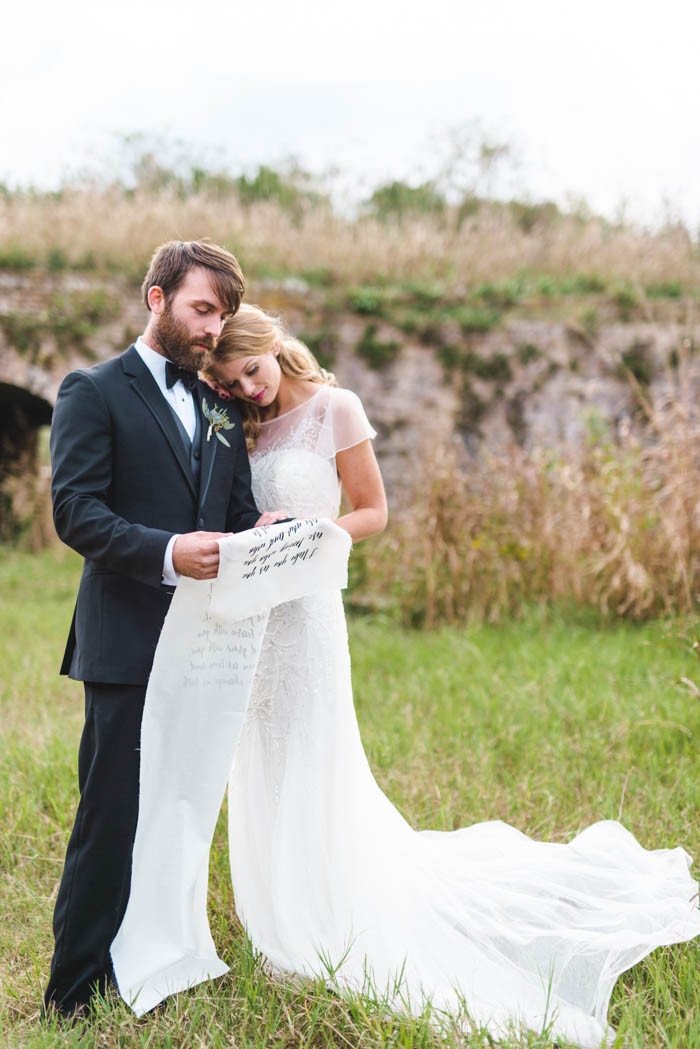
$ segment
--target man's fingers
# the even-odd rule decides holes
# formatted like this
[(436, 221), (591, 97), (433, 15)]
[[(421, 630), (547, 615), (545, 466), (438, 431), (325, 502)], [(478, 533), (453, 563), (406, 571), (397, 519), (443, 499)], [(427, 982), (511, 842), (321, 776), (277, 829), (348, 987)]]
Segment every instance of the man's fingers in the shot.
[(219, 550), (218, 541), (232, 533), (199, 531), (180, 535), (176, 541), (173, 550), (173, 565), (176, 571), (183, 575), (199, 579), (217, 577), (219, 562)]

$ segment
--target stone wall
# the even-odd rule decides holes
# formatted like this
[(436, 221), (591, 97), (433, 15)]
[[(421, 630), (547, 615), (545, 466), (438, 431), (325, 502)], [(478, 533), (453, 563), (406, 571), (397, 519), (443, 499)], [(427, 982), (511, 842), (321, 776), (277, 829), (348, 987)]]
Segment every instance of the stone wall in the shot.
[[(373, 368), (355, 352), (368, 318), (329, 307), (322, 290), (308, 288), (302, 281), (250, 283), (246, 298), (286, 317), (293, 333), (333, 332), (332, 368), (340, 384), (357, 391), (378, 434), (376, 447), (394, 511), (409, 502), (428, 451), (451, 443), (460, 449), (465, 463), (483, 445), (499, 453), (514, 443), (526, 447), (580, 443), (595, 416), (598, 425), (614, 429), (635, 419), (639, 401), (628, 370), (641, 377), (643, 389), (658, 401), (673, 394), (683, 378), (693, 398), (699, 381), (693, 350), (700, 344), (700, 326), (681, 322), (610, 324), (589, 333), (556, 319), (516, 317), (486, 333), (469, 335), (461, 349), (471, 354), (471, 369), (450, 365), (438, 351), (378, 320), (376, 338), (400, 343), (399, 353), (383, 368)], [(61, 379), (68, 371), (120, 353), (144, 328), (147, 316), (137, 287), (118, 276), (111, 279), (82, 274), (0, 273), (0, 540), (9, 538), (39, 511), (22, 491), (22, 478), (31, 489), (46, 472), (46, 453), (36, 436), (48, 423)], [(35, 498), (46, 500), (45, 482)]]

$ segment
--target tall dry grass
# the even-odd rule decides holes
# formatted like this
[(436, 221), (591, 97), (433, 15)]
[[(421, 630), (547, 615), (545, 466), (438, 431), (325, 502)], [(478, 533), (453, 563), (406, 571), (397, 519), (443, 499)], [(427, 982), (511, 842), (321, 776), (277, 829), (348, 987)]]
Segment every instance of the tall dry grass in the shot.
[(594, 609), (605, 616), (638, 619), (697, 612), (700, 593), (700, 420), (690, 387), (682, 388), (662, 404), (653, 404), (638, 390), (643, 423), (634, 430), (624, 426), (615, 437), (591, 437), (583, 448), (525, 450), (515, 446), (498, 456), (482, 450), (465, 473), (457, 446), (437, 449), (425, 464), (409, 513), (392, 522), (387, 534), (358, 554), (353, 602), (399, 614), (403, 623), (428, 626), (471, 619), (496, 622), (536, 603), (573, 605)]
[(448, 293), (457, 291), (466, 284), (500, 280), (520, 271), (563, 277), (592, 272), (605, 281), (623, 280), (645, 285), (675, 281), (689, 288), (700, 284), (700, 255), (686, 229), (676, 224), (652, 233), (568, 214), (543, 212), (543, 218), (524, 229), (515, 211), (504, 205), (483, 204), (461, 221), (456, 209), (387, 221), (365, 216), (350, 218), (338, 214), (326, 203), (303, 202), (293, 209), (268, 200), (244, 204), (234, 192), (221, 197), (203, 191), (183, 197), (174, 191), (125, 190), (114, 188), (67, 188), (59, 194), (18, 193), (0, 199), (0, 256), (19, 250), (40, 261), (52, 252), (61, 252), (68, 265), (110, 267), (140, 278), (155, 245), (167, 239), (209, 236), (233, 249), (253, 275), (273, 271), (300, 274), (324, 270), (338, 284), (386, 280), (440, 280)]
[[(594, 420), (584, 445), (526, 450), (514, 444), (498, 456), (484, 448), (466, 464), (461, 442), (434, 449), (425, 459), (406, 510), (392, 519), (385, 534), (355, 548), (351, 561), (350, 607), (383, 611), (407, 625), (429, 627), (463, 621), (497, 622), (522, 613), (534, 604), (567, 605), (592, 609), (606, 617), (642, 620), (659, 616), (697, 614), (700, 603), (700, 413), (687, 350), (679, 364), (675, 390), (656, 403), (637, 385), (638, 417), (632, 425), (624, 421), (613, 435), (602, 420)], [(26, 525), (18, 541), (22, 548), (36, 550), (54, 538), (49, 499), (47, 453), (43, 447), (40, 471), (32, 485), (8, 489), (16, 502), (15, 517)]]

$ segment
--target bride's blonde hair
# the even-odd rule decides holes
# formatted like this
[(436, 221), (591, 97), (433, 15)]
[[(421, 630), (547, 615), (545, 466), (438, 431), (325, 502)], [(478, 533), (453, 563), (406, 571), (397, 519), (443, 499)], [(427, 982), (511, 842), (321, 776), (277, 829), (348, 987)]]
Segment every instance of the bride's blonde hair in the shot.
[[(234, 315), (226, 320), (215, 348), (208, 356), (208, 362), (204, 374), (210, 379), (217, 383), (216, 365), (245, 357), (261, 355), (276, 350), (278, 363), (283, 374), (292, 379), (330, 385), (337, 385), (334, 375), (322, 368), (308, 347), (290, 334), (283, 321), (266, 313), (259, 307), (243, 303)], [(237, 404), (242, 416), (246, 440), (249, 450), (255, 447), (260, 431), (262, 416), (258, 406), (239, 399)]]

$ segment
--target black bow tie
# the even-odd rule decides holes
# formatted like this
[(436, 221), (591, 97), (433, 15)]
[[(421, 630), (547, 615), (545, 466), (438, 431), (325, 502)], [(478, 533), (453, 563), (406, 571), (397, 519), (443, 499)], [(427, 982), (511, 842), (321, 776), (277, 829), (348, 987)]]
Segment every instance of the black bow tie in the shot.
[(169, 389), (179, 380), (190, 390), (194, 389), (198, 380), (197, 373), (183, 368), (167, 360), (165, 364), (166, 387)]

